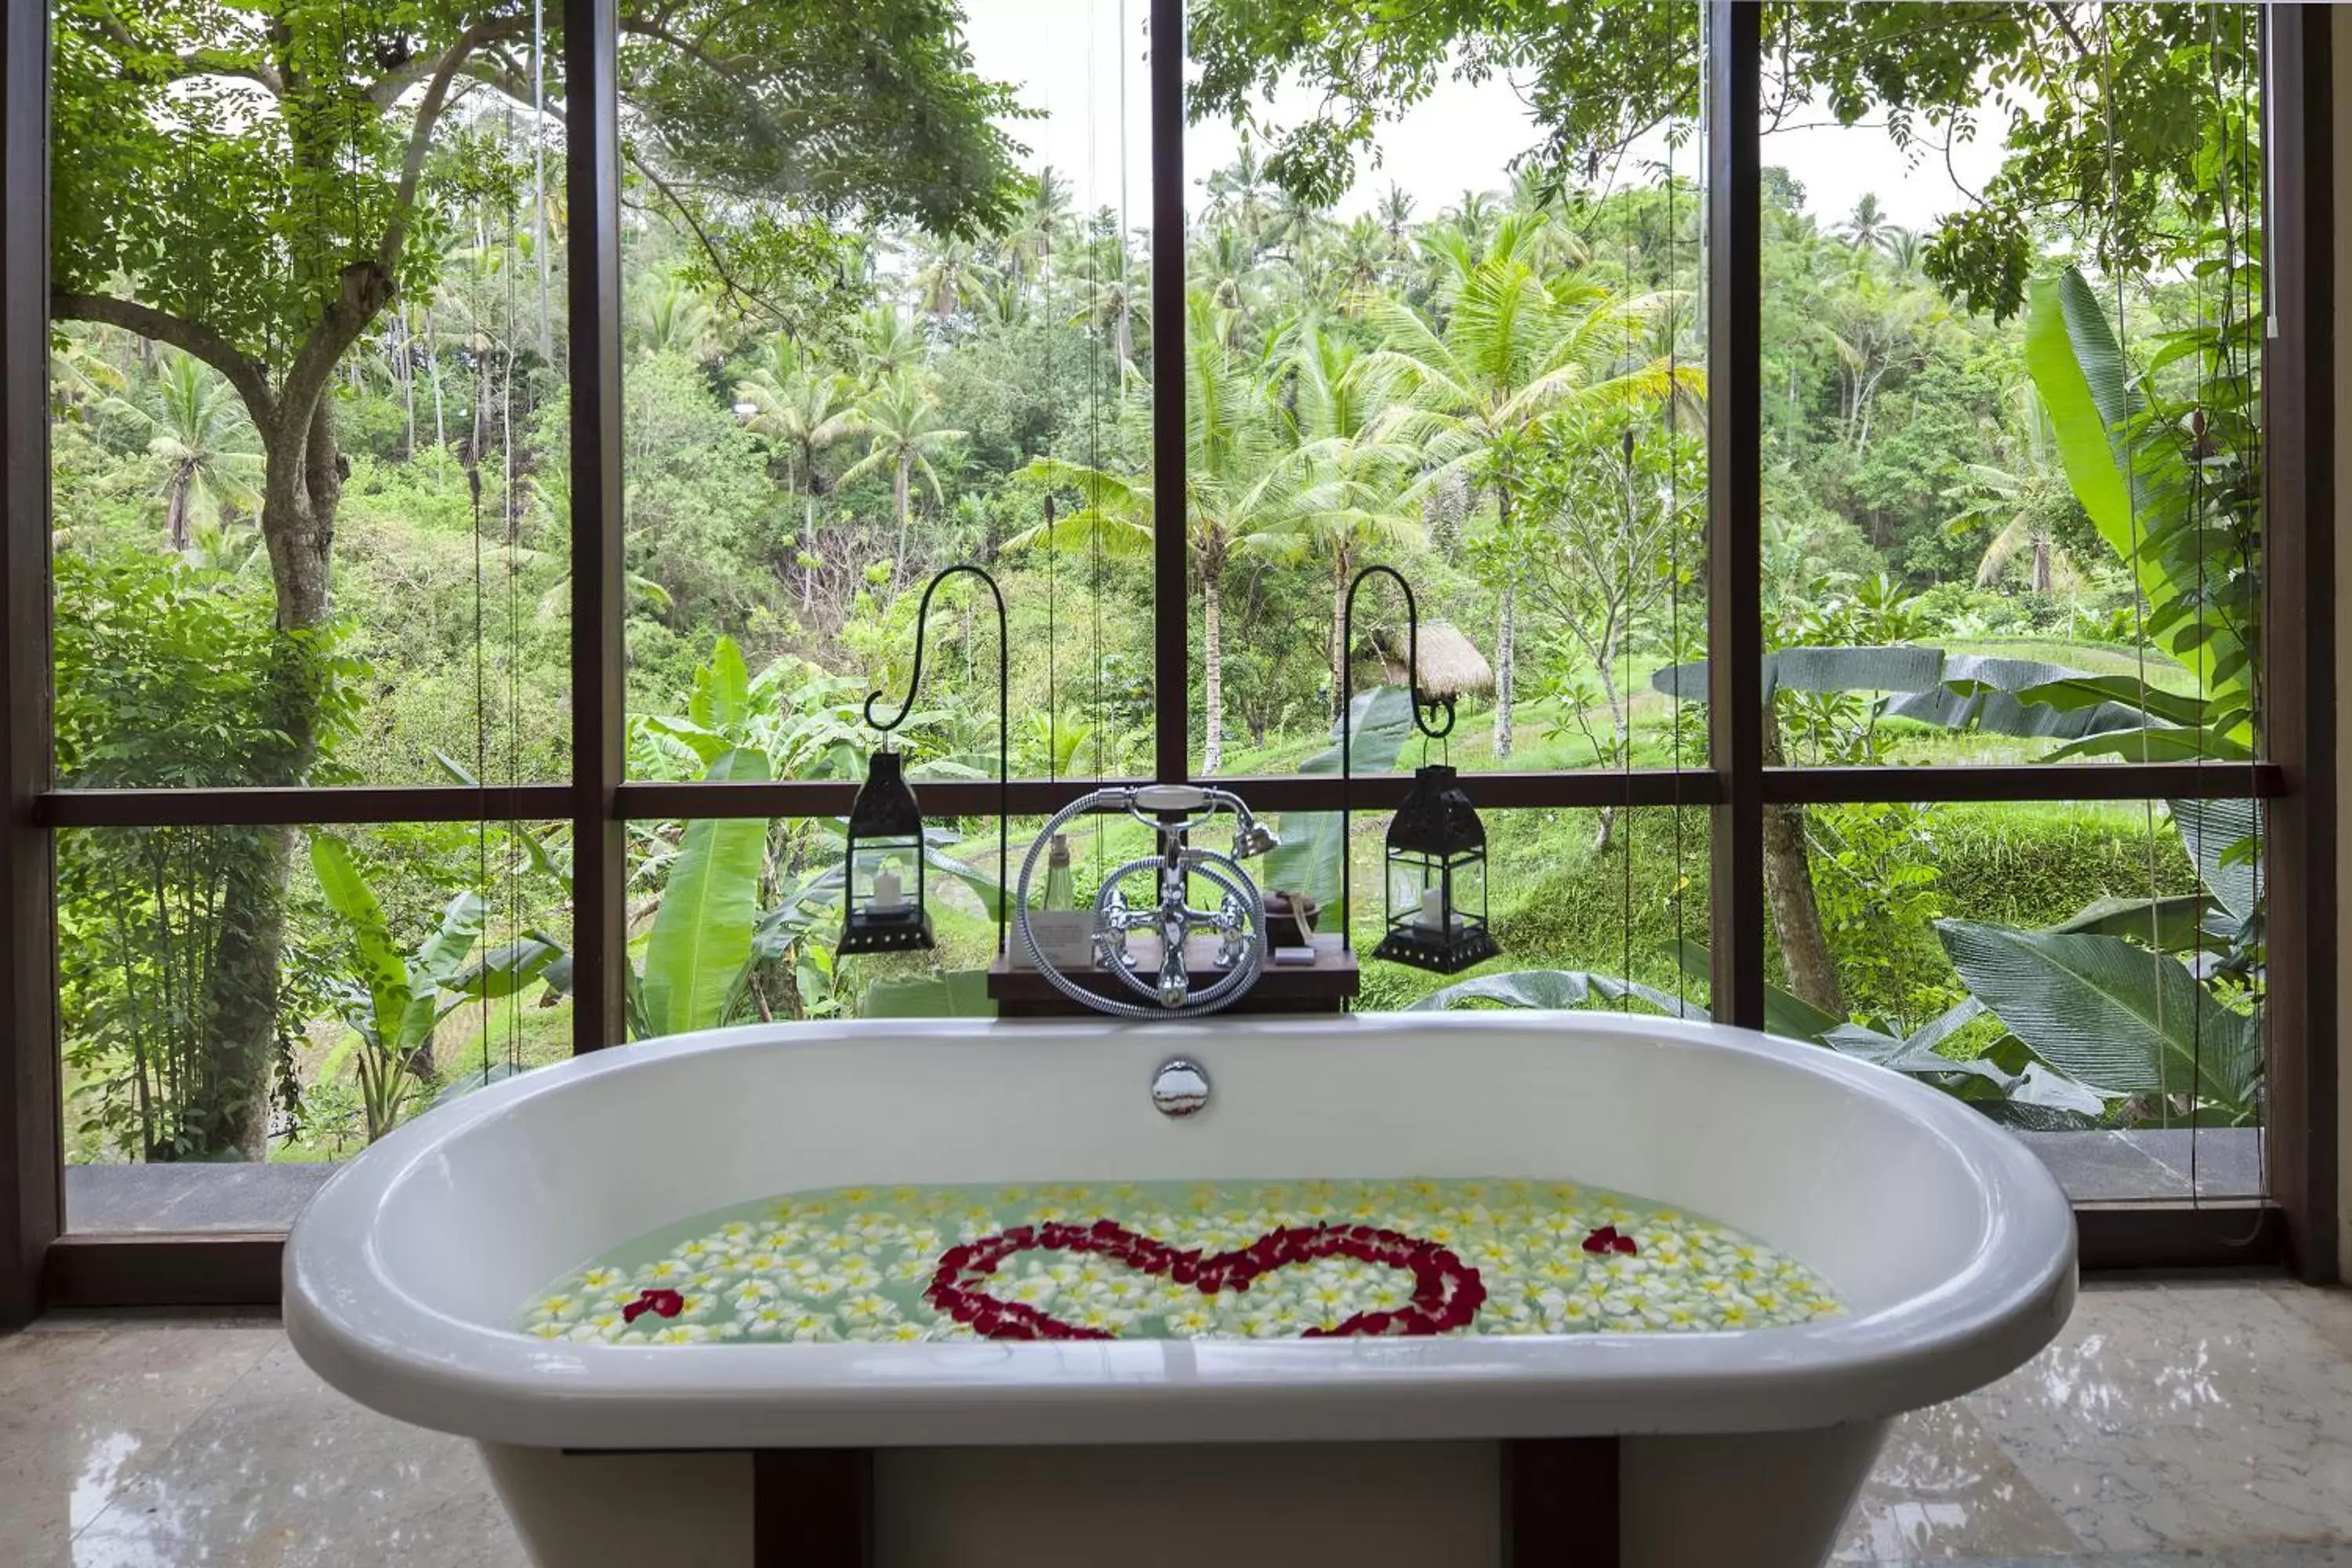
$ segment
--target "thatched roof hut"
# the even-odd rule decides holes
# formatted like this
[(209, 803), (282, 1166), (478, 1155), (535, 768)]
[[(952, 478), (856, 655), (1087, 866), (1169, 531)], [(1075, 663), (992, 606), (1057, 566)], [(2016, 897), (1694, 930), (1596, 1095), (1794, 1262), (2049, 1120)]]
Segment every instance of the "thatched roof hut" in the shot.
[[(1432, 699), (1493, 693), (1496, 682), (1492, 667), (1466, 636), (1449, 622), (1434, 621), (1421, 625), (1418, 640), (1419, 668), (1414, 684), (1423, 695)], [(1383, 662), (1383, 679), (1388, 684), (1405, 685), (1405, 634), (1383, 630), (1374, 635), (1374, 644)]]

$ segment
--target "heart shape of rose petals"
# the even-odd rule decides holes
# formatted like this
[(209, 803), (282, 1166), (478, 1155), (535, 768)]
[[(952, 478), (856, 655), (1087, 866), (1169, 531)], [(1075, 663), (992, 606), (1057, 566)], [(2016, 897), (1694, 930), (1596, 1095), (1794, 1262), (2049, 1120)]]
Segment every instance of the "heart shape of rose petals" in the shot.
[(1284, 1267), (1336, 1256), (1409, 1270), (1415, 1280), (1411, 1305), (1391, 1311), (1359, 1311), (1332, 1327), (1304, 1330), (1303, 1338), (1433, 1334), (1469, 1325), (1487, 1295), (1476, 1270), (1435, 1243), (1367, 1226), (1276, 1226), (1243, 1248), (1205, 1256), (1198, 1249), (1180, 1249), (1104, 1218), (1086, 1226), (1056, 1221), (1019, 1226), (949, 1248), (942, 1256), (923, 1298), (933, 1307), (987, 1338), (1029, 1340), (1108, 1340), (1116, 1334), (1067, 1323), (1027, 1303), (1003, 1300), (986, 1293), (986, 1284), (1004, 1260), (1025, 1250), (1095, 1253), (1208, 1294), (1246, 1290), (1256, 1278)]

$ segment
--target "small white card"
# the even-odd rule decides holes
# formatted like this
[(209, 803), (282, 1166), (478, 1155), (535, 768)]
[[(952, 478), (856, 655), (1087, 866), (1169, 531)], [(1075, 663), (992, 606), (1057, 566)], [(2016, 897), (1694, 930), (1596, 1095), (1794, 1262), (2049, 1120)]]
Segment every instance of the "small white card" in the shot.
[[(1095, 959), (1095, 916), (1091, 910), (1033, 911), (1030, 916), (1031, 931), (1037, 946), (1055, 967), (1066, 971), (1091, 966)], [(1013, 962), (1018, 968), (1038, 968), (1036, 953), (1022, 942), (1017, 924), (1013, 929)]]

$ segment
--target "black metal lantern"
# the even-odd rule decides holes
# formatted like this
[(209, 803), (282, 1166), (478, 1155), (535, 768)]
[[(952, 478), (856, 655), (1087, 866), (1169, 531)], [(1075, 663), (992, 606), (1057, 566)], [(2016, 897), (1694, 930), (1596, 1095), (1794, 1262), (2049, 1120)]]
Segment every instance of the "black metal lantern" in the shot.
[(1429, 763), (1416, 770), (1411, 792), (1392, 819), (1386, 843), (1386, 933), (1372, 956), (1442, 973), (1455, 973), (1500, 952), (1487, 927), (1486, 833), (1452, 766)]
[(835, 952), (850, 954), (929, 949), (935, 944), (924, 897), (923, 822), (915, 796), (904, 778), (900, 752), (886, 750), (875, 752), (848, 818), (844, 926)]

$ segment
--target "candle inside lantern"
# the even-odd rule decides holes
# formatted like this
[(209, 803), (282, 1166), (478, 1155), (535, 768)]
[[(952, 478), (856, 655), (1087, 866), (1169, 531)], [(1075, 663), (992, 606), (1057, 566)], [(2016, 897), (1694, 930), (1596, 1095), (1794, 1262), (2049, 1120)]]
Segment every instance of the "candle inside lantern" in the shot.
[(1422, 894), (1419, 911), (1415, 923), (1420, 928), (1433, 931), (1443, 931), (1446, 925), (1446, 914), (1441, 888), (1426, 888)]
[(902, 881), (898, 872), (885, 869), (877, 872), (874, 879), (871, 908), (877, 912), (895, 912), (906, 907)]

